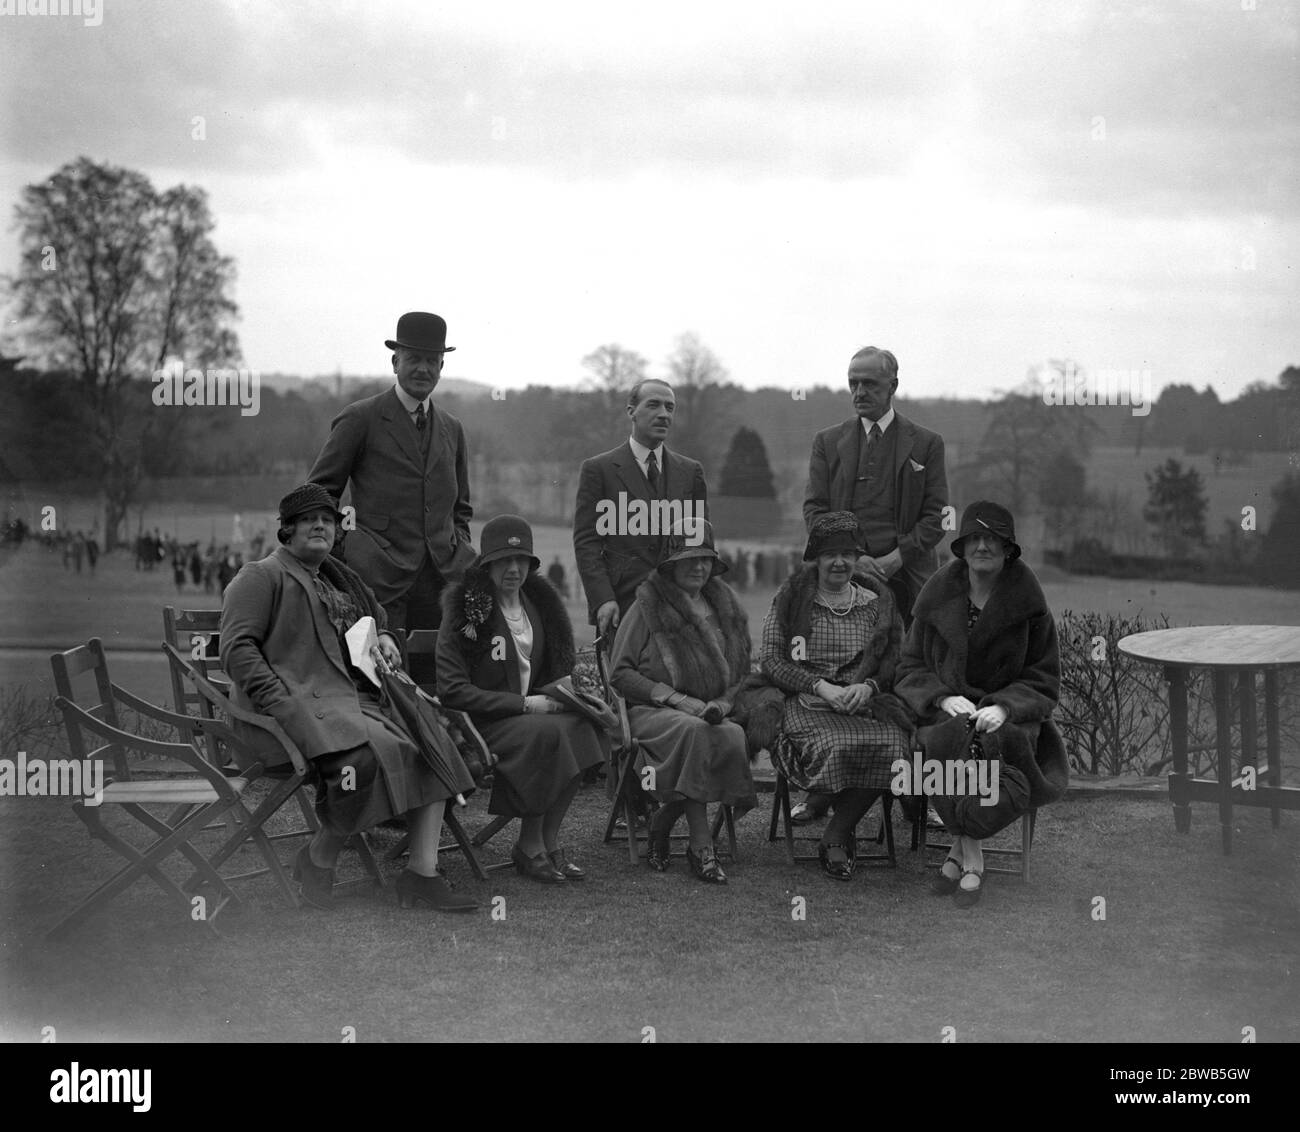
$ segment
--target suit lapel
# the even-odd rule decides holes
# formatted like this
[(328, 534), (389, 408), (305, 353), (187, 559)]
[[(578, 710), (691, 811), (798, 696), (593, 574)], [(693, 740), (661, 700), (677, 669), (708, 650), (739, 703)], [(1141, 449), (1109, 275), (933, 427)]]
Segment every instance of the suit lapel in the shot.
[(451, 444), (446, 418), (446, 414), (436, 408), (430, 399), (429, 404), (431, 435), (429, 452), (427, 458), (426, 470), (431, 470), (450, 452)]
[(837, 450), (840, 461), (840, 474), (832, 480), (840, 490), (840, 497), (832, 501), (834, 510), (851, 510), (853, 495), (860, 455), (862, 429), (859, 418), (855, 417), (843, 425), (837, 445)]
[(895, 470), (896, 480), (900, 485), (904, 482), (901, 473), (904, 466), (910, 457), (915, 439), (916, 429), (911, 422), (896, 412), (894, 422), (898, 429), (895, 459)]
[(629, 500), (635, 498), (648, 502), (650, 498), (648, 483), (633, 454), (629, 443), (625, 443), (617, 452), (614, 462), (617, 476), (628, 492)]
[(394, 389), (389, 396), (381, 401), (381, 414), (390, 437), (406, 457), (419, 468), (423, 466), (414, 429), (407, 414)]

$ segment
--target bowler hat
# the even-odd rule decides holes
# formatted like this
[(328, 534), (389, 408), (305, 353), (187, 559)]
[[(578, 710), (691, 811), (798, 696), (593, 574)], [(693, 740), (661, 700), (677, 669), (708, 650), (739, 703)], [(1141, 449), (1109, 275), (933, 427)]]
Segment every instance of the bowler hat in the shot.
[(436, 314), (424, 312), (409, 312), (399, 317), (395, 339), (385, 340), (385, 346), (393, 351), (400, 347), (429, 352), (451, 352), (456, 348), (445, 346), (447, 329), (446, 321)]
[(812, 524), (803, 557), (804, 562), (814, 561), (822, 555), (835, 551), (844, 551), (860, 556), (866, 553), (858, 521), (855, 515), (848, 511), (835, 511), (819, 515)]
[(663, 557), (656, 567), (661, 571), (676, 562), (694, 558), (708, 558), (714, 560), (711, 577), (727, 573), (729, 566), (715, 550), (712, 525), (706, 519), (690, 518), (675, 522), (667, 540)]
[(480, 537), (481, 552), (475, 564), (481, 567), (501, 558), (517, 555), (527, 556), (530, 560), (530, 573), (540, 568), (540, 560), (533, 554), (533, 537), (531, 529), (526, 520), (519, 516), (506, 514), (497, 516), (487, 522), (483, 528)]
[(1007, 560), (1013, 560), (1021, 556), (1021, 548), (1015, 541), (1014, 520), (1009, 510), (999, 504), (989, 501), (977, 501), (970, 504), (963, 513), (958, 536), (951, 544), (952, 554), (964, 559), (964, 545), (966, 537), (978, 533), (991, 533), (998, 536), (1007, 544)]
[[(331, 509), (337, 523), (343, 517), (337, 506), (337, 502), (322, 485), (312, 482), (308, 482), (292, 490), (280, 500), (278, 517), (282, 528), (291, 523), (299, 516), (307, 512), (323, 507)], [(277, 537), (282, 544), (287, 541), (282, 530), (277, 532)]]

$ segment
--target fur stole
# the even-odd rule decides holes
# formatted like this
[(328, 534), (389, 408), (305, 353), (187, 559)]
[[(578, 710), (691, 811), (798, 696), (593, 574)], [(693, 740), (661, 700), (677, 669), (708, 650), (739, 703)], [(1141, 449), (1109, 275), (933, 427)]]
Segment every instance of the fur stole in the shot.
[[(473, 666), (491, 649), (491, 633), (483, 629), (499, 615), (494, 589), (487, 569), (472, 567), (465, 571), (462, 579), (446, 586), (441, 598), (443, 613), (442, 631), (457, 633), (461, 639), (461, 646)], [(534, 684), (539, 685), (572, 673), (576, 657), (573, 627), (562, 600), (551, 584), (537, 572), (531, 572), (522, 584), (520, 593), (536, 608), (545, 640), (544, 670), (539, 670)]]
[(747, 616), (731, 589), (717, 578), (710, 578), (701, 592), (714, 611), (721, 628), (721, 641), (705, 620), (692, 608), (684, 591), (656, 570), (637, 589), (637, 600), (645, 618), (650, 637), (659, 653), (674, 686), (704, 700), (717, 698), (748, 675), (751, 667), (751, 649)]

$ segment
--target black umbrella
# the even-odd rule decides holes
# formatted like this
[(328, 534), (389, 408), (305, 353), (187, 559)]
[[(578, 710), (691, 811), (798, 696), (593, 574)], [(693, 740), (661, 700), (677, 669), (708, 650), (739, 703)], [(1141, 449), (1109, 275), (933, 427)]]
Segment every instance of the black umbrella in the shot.
[(419, 688), (407, 674), (391, 665), (380, 649), (376, 647), (371, 650), (382, 691), (392, 711), (404, 725), (436, 776), (456, 798), (458, 805), (466, 805), (464, 795), (475, 790), (475, 779), (448, 732), (448, 723), (437, 701)]

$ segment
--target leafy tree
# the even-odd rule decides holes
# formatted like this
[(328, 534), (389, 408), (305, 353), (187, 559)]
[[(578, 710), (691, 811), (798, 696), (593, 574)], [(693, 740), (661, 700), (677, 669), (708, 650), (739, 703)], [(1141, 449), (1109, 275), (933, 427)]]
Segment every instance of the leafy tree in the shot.
[(773, 475), (762, 438), (755, 430), (743, 426), (734, 433), (721, 473), (719, 494), (731, 496), (771, 499), (776, 497)]
[(1163, 465), (1155, 468), (1145, 476), (1148, 489), (1148, 502), (1142, 513), (1146, 521), (1156, 527), (1158, 536), (1172, 556), (1186, 555), (1189, 543), (1203, 544), (1206, 536), (1205, 519), (1208, 503), (1202, 479), (1194, 467), (1185, 471), (1177, 460), (1171, 458)]
[(82, 157), (61, 167), (46, 181), (26, 186), (15, 210), (20, 244), (19, 270), (5, 281), (16, 301), (25, 353), (44, 370), (72, 372), (81, 388), (76, 411), (105, 494), (105, 542), (113, 547), (144, 470), (144, 453), (175, 445), (182, 415), (170, 407), (154, 407), (149, 396), (150, 375), (176, 356), (197, 370), (238, 364), (239, 344), (231, 328), (237, 309), (226, 293), (234, 278), (233, 260), (219, 255), (210, 237), (213, 225), (204, 191), (182, 185), (159, 193), (145, 176), (127, 169), (99, 164)]

